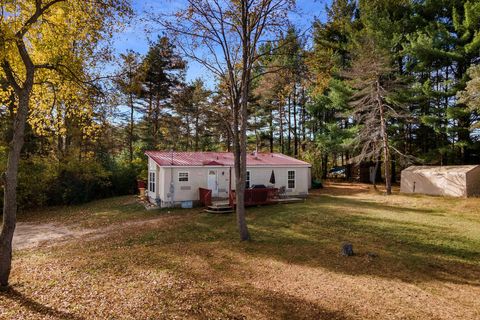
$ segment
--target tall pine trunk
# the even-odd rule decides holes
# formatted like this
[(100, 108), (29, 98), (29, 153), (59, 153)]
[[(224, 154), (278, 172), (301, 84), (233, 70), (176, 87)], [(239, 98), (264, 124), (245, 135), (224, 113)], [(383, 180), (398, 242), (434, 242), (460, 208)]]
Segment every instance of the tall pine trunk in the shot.
[(269, 124), (269, 138), (270, 152), (273, 153), (274, 149), (274, 132), (273, 115), (273, 109), (270, 109)]
[(285, 153), (284, 142), (284, 124), (283, 120), (284, 112), (284, 107), (283, 103), (279, 103), (279, 140), (281, 152), (283, 154)]
[(384, 168), (385, 181), (386, 189), (386, 195), (392, 195), (391, 180), (391, 172), (390, 174), (391, 165), (389, 147), (388, 135), (386, 125), (385, 112), (385, 108), (380, 96), (381, 90), (379, 81), (376, 82), (377, 90), (377, 103), (379, 104), (380, 114), (380, 128), (383, 148)]
[(131, 92), (129, 95), (130, 112), (130, 116), (129, 135), (129, 155), (130, 165), (132, 165), (133, 161), (133, 143), (134, 137), (133, 139), (134, 131), (134, 110), (133, 95)]
[(291, 115), (291, 97), (289, 94), (288, 99), (288, 114), (287, 131), (288, 129), (287, 136), (287, 151), (290, 156), (291, 154)]
[(298, 158), (298, 137), (297, 118), (297, 96), (296, 91), (297, 91), (296, 87), (296, 83), (294, 83), (293, 94), (293, 118), (294, 124), (293, 122), (294, 140), (294, 154), (295, 158)]

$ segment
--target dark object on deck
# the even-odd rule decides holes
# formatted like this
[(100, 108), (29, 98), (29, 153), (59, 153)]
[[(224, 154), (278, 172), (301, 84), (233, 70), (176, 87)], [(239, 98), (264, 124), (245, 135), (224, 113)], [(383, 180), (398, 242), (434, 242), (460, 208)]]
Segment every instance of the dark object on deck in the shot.
[[(278, 199), (278, 189), (274, 188), (268, 188), (264, 188), (246, 189), (244, 195), (245, 206), (249, 206), (264, 205), (268, 204), (275, 203), (275, 199)], [(229, 194), (229, 202), (230, 206), (235, 207), (236, 201), (236, 193), (233, 189)]]
[(353, 247), (353, 245), (349, 243), (344, 243), (342, 247), (342, 255), (345, 256), (354, 256)]
[(311, 183), (312, 189), (321, 189), (323, 188), (323, 184), (322, 183), (320, 180), (312, 180), (312, 185)]
[(255, 184), (253, 185), (252, 185), (250, 189), (263, 189), (267, 188), (265, 185), (261, 184)]
[(276, 181), (275, 178), (275, 174), (273, 169), (271, 175), (269, 182), (274, 185)]

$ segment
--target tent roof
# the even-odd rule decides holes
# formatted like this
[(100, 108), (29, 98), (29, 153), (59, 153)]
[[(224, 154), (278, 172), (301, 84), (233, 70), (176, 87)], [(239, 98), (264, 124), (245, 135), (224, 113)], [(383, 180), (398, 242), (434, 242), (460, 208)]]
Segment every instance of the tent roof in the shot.
[[(147, 151), (144, 153), (148, 156), (160, 166), (234, 166), (234, 158), (233, 153), (227, 152), (189, 152), (155, 151)], [(278, 153), (247, 153), (247, 166), (263, 166), (280, 167), (284, 166), (289, 167), (311, 167), (309, 163)]]
[(411, 166), (403, 170), (404, 171), (408, 172), (421, 173), (466, 173), (480, 167), (480, 165), (453, 165), (451, 166)]

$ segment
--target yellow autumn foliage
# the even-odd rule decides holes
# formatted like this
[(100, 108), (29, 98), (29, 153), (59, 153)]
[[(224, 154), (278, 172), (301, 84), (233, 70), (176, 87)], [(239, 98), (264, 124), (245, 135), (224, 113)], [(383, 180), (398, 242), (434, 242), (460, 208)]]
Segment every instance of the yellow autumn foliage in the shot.
[[(106, 55), (102, 49), (117, 27), (121, 26), (120, 21), (131, 13), (128, 0), (103, 0), (89, 1), (67, 0), (0, 0), (2, 8), (0, 15), (0, 63), (9, 63), (18, 84), (25, 80), (26, 69), (15, 43), (15, 36), (22, 32), (26, 48), (35, 68), (35, 83), (30, 98), (30, 106), (28, 122), (37, 134), (41, 135), (51, 132), (61, 135), (65, 130), (65, 119), (72, 118), (82, 121), (84, 134), (94, 135), (96, 126), (93, 120), (92, 92), (89, 87), (93, 79), (92, 72)], [(3, 68), (0, 68), (0, 107), (5, 108), (6, 102), (12, 98), (12, 87), (8, 85), (6, 74)], [(36, 6), (39, 2), (42, 7), (48, 7), (34, 24), (29, 24), (29, 20), (39, 10)]]

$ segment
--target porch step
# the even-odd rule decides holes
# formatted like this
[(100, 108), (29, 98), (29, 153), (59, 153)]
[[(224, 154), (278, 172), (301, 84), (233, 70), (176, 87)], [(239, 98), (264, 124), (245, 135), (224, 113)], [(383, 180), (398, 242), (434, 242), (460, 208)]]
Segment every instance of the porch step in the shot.
[(209, 213), (229, 213), (233, 212), (233, 208), (227, 204), (228, 205), (213, 205), (208, 207), (205, 211)]

